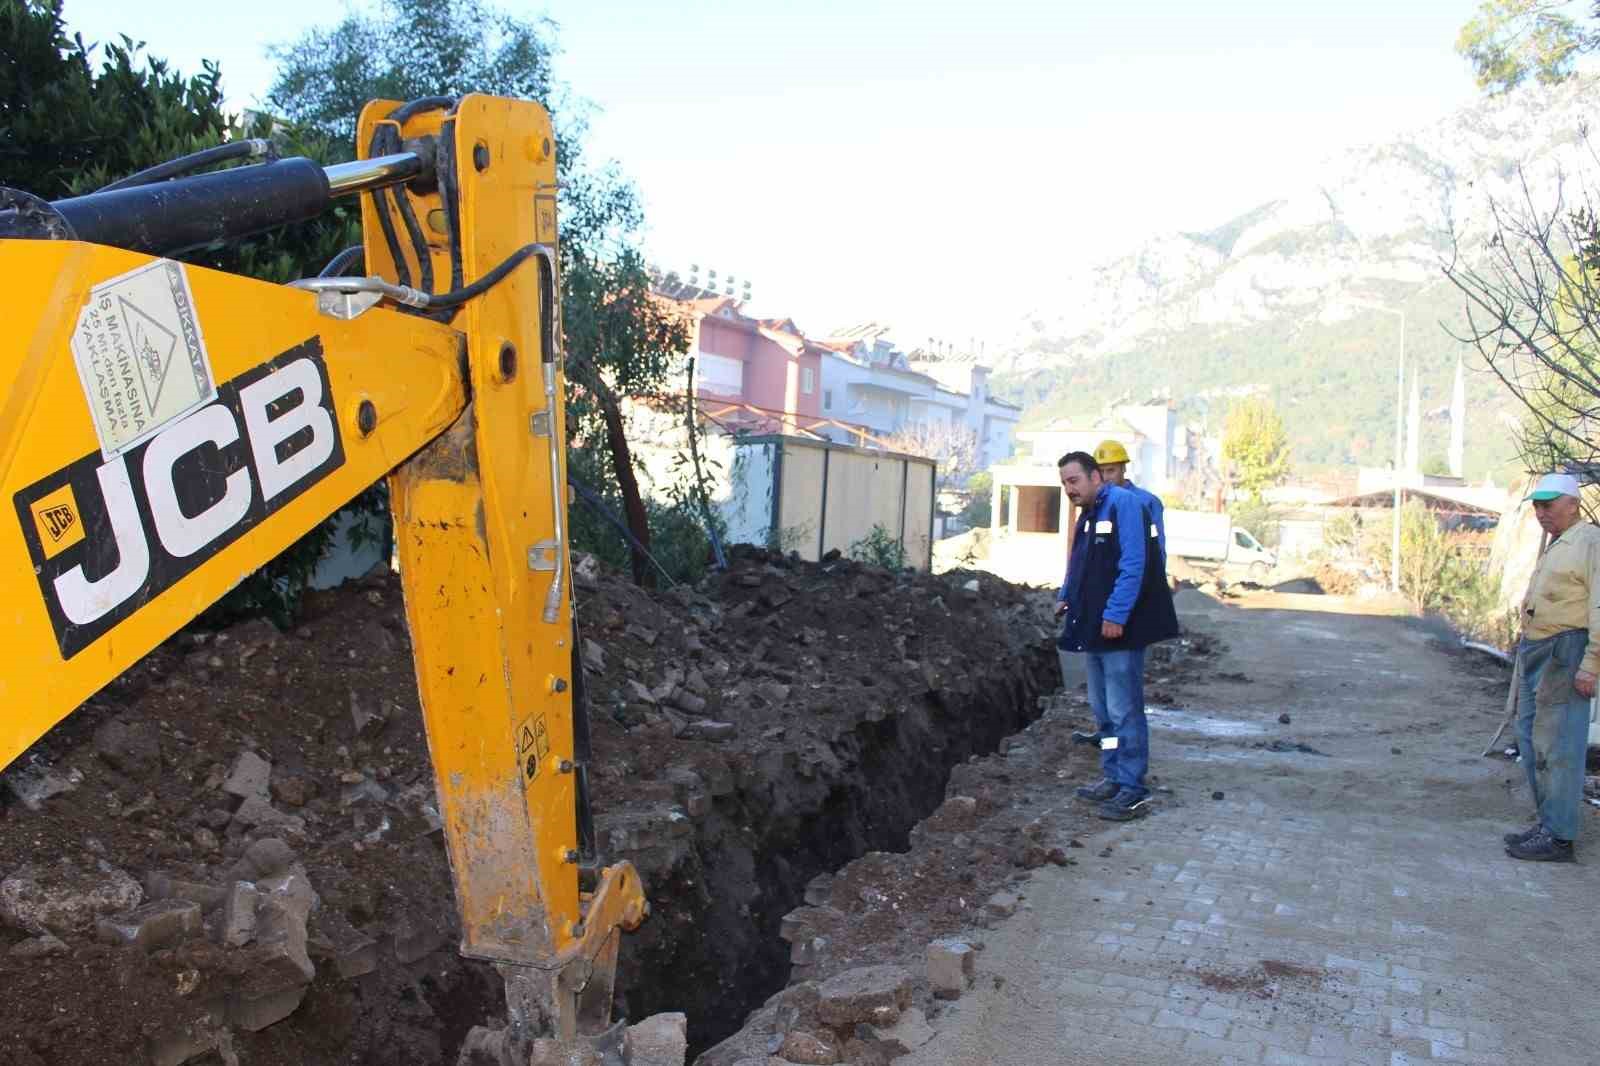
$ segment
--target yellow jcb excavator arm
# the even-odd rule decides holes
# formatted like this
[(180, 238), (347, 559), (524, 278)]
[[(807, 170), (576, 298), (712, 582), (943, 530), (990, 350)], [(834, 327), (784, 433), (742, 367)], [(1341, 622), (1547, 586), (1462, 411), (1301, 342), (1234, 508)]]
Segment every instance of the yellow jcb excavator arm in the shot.
[[(315, 202), (318, 167), (293, 159), (55, 203), (9, 199), (11, 233), (32, 219), (50, 239), (0, 239), (0, 476), (12, 514), (0, 517), (0, 583), (7, 649), (0, 661), (0, 768), (9, 763), (79, 704), (365, 487), (387, 474), (419, 689), (468, 955), (496, 962), (505, 976), (516, 1045), (523, 1047), (547, 1025), (566, 1044), (608, 1029), (619, 930), (636, 926), (647, 910), (636, 873), (626, 861), (594, 872), (593, 891), (581, 891), (577, 807), (581, 758), (574, 723), (559, 307), (556, 272), (555, 157), (550, 119), (538, 105), (470, 94), (460, 100), (369, 103), (359, 125), (365, 161), (321, 171), (325, 197), (361, 191), (368, 278), (334, 278), (284, 288), (147, 254), (284, 220), (260, 214), (291, 162)], [(407, 281), (430, 273), (455, 295), (440, 301)], [(402, 313), (392, 303), (426, 304), (435, 314)]]

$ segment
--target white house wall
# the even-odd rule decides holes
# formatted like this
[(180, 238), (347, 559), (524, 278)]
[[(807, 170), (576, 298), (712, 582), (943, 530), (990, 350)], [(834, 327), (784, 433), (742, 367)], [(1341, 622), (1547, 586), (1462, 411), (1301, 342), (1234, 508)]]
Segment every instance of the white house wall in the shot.
[(695, 374), (697, 391), (736, 398), (743, 395), (744, 364), (740, 360), (701, 351), (696, 356)]
[(773, 441), (738, 446), (727, 468), (727, 492), (717, 506), (727, 526), (727, 539), (729, 543), (767, 544), (771, 533), (778, 450), (778, 444)]

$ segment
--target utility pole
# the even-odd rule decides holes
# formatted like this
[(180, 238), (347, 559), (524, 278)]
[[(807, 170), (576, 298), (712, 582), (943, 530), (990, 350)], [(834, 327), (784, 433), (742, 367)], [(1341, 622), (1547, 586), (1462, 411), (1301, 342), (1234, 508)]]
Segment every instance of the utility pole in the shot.
[(1395, 449), (1392, 467), (1393, 487), (1393, 522), (1391, 552), (1391, 591), (1400, 592), (1401, 519), (1402, 497), (1401, 471), (1404, 441), (1403, 422), (1405, 406), (1404, 378), (1405, 312), (1378, 304), (1347, 297), (1347, 303), (1398, 317), (1400, 325), (1395, 416)]
[(1404, 357), (1405, 317), (1403, 311), (1384, 311), (1396, 314), (1400, 317), (1399, 357), (1397, 368), (1396, 434), (1394, 469), (1393, 521), (1391, 555), (1391, 591), (1398, 593), (1400, 588), (1401, 517), (1402, 503), (1401, 473), (1402, 437), (1402, 416), (1404, 404)]

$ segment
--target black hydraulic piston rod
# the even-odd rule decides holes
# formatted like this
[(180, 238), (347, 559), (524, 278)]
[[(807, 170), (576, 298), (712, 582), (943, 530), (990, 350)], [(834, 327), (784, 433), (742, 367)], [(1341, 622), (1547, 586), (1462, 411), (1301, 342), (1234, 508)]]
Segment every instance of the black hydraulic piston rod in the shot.
[[(424, 159), (416, 153), (404, 152), (324, 168), (303, 156), (60, 200), (49, 205), (70, 230), (69, 238), (155, 255), (171, 255), (216, 243), (232, 241), (276, 227), (313, 218), (327, 208), (334, 198), (410, 181), (424, 175)], [(6, 228), (0, 216), (0, 233)]]

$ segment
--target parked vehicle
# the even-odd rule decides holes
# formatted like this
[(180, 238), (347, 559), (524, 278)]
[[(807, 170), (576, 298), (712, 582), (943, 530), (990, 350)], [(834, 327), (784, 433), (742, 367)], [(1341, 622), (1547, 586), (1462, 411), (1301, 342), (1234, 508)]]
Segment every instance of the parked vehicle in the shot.
[(1265, 547), (1247, 530), (1233, 524), (1228, 514), (1193, 511), (1167, 510), (1164, 515), (1168, 558), (1180, 558), (1201, 566), (1225, 566), (1246, 568), (1252, 578), (1264, 578), (1277, 562), (1276, 554)]

